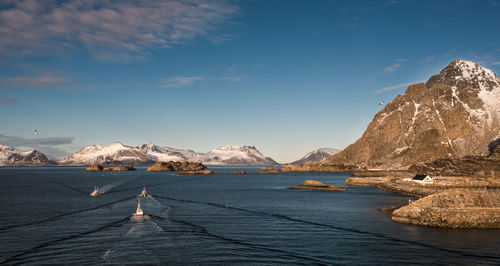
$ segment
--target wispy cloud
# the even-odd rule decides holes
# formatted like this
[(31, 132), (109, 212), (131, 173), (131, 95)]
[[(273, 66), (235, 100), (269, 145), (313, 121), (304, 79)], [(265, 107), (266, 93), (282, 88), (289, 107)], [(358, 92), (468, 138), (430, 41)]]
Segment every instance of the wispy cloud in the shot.
[(69, 144), (71, 144), (74, 139), (73, 137), (59, 137), (37, 138), (27, 138), (15, 136), (11, 136), (0, 134), (0, 143), (3, 144), (15, 147), (25, 147), (39, 150), (49, 155), (55, 156), (57, 157), (69, 154), (65, 151), (61, 150), (58, 146)]
[(220, 31), (221, 26), (231, 19), (239, 10), (236, 6), (224, 1), (182, 0), (154, 1), (136, 1), (132, 0), (114, 1), (104, 0), (72, 1), (10, 0), (8, 5), (4, 5), (0, 13), (0, 54), (9, 55), (26, 55), (44, 52), (58, 53), (84, 46), (98, 58), (121, 60), (128, 60), (144, 56), (150, 49), (164, 49), (193, 40), (199, 37), (203, 37), (213, 42), (220, 42), (231, 39), (231, 35)]
[(233, 82), (237, 82), (241, 81), (241, 77), (235, 76), (230, 76), (226, 77), (221, 77), (216, 79), (221, 80), (225, 80)]
[(402, 58), (398, 58), (400, 59), (395, 59), (394, 62), (406, 62), (409, 60)]
[(386, 87), (376, 90), (375, 93), (380, 93), (397, 89), (409, 86), (413, 84), (422, 82), (424, 81), (418, 81), (416, 82), (412, 82), (402, 83), (391, 86)]
[(433, 56), (427, 56), (423, 59), (423, 63), (429, 63), (433, 61), (434, 61), (435, 57)]
[(0, 104), (14, 104), (19, 103), (19, 100), (15, 98), (7, 97), (0, 97)]
[(394, 64), (388, 67), (384, 68), (384, 72), (392, 73), (393, 72), (397, 69), (401, 67), (401, 64), (397, 63), (395, 64)]
[(500, 61), (496, 61), (498, 62), (494, 62), (490, 65), (500, 65)]
[(29, 77), (25, 76), (23, 77), (0, 77), (0, 84), (16, 87), (49, 87), (53, 86), (62, 85), (68, 81), (64, 78), (57, 77), (51, 76), (47, 76)]
[(161, 82), (163, 86), (168, 88), (173, 87), (178, 87), (188, 85), (201, 80), (204, 78), (200, 75), (196, 76), (180, 76), (163, 79), (162, 78)]

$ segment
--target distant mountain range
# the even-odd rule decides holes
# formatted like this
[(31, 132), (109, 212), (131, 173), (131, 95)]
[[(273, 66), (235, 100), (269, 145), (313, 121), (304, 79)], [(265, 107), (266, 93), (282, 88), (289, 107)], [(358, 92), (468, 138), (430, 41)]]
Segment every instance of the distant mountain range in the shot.
[(191, 150), (184, 150), (167, 147), (157, 146), (150, 142), (137, 146), (126, 146), (119, 142), (108, 145), (95, 145), (87, 146), (75, 153), (65, 158), (58, 160), (58, 165), (81, 165), (104, 164), (119, 164), (142, 165), (152, 164), (157, 161), (179, 161), (200, 162), (207, 165), (268, 165), (277, 164), (277, 162), (271, 158), (265, 156), (253, 146), (225, 146), (217, 148), (206, 153), (197, 153)]
[(300, 159), (291, 163), (292, 164), (303, 164), (311, 162), (319, 162), (323, 161), (327, 158), (339, 152), (340, 152), (340, 150), (331, 148), (321, 148), (319, 149), (318, 149), (308, 153)]
[[(126, 146), (119, 142), (115, 142), (109, 145), (101, 145), (97, 144), (84, 147), (77, 152), (66, 157), (58, 160), (51, 158), (36, 150), (26, 151), (22, 151), (6, 145), (0, 144), (0, 167), (17, 166), (83, 166), (95, 164), (114, 165), (147, 165), (159, 161), (178, 161), (199, 162), (208, 165), (273, 165), (280, 164), (271, 158), (264, 156), (255, 146), (234, 146), (230, 145), (219, 147), (206, 153), (198, 153), (194, 151), (158, 146), (150, 142), (136, 146)], [(320, 148), (309, 153), (293, 163), (298, 164), (310, 162), (319, 162), (330, 156), (339, 152), (337, 149), (325, 148)]]

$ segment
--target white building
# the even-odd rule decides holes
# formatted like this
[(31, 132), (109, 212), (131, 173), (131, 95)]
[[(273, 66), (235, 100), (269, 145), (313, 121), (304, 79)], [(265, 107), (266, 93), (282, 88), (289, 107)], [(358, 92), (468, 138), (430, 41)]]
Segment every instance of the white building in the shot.
[(411, 181), (423, 184), (432, 184), (434, 183), (434, 179), (431, 177), (427, 175), (422, 175), (418, 174), (412, 178)]

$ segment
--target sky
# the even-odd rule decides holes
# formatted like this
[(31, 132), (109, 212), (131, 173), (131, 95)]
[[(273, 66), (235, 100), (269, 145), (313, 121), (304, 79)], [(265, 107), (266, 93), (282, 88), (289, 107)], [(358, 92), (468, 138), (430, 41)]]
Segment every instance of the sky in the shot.
[(0, 142), (21, 149), (36, 149), (55, 157), (63, 157), (87, 145), (98, 144), (108, 145), (118, 140), (126, 145), (137, 145), (150, 141), (157, 145), (206, 152), (222, 145), (251, 145), (281, 163), (295, 161), (310, 151), (323, 147), (343, 149), (360, 137), (377, 112), (381, 110), (380, 101), (389, 102), (413, 83), (425, 81), (457, 58), (473, 61), (500, 74), (500, 0), (468, 1), (404, 1), (396, 0), (366, 1), (203, 1), (120, 1), (100, 0), (78, 1), (36, 1), (0, 0)]

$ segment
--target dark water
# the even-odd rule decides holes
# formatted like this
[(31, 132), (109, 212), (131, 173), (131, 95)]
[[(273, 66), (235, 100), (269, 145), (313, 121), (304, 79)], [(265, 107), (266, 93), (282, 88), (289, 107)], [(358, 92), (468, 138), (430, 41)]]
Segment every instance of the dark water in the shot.
[[(500, 230), (450, 230), (412, 226), (391, 222), (388, 216), (377, 210), (381, 207), (406, 203), (409, 198), (372, 188), (350, 187), (344, 192), (306, 191), (285, 189), (311, 179), (343, 186), (348, 174), (308, 173), (290, 173), (275, 175), (229, 175), (235, 168), (214, 168), (220, 174), (213, 176), (176, 176), (171, 173), (147, 173), (143, 167), (134, 172), (118, 172), (86, 173), (83, 168), (0, 168), (0, 263), (25, 264), (231, 264), (389, 264), (500, 264)], [(153, 195), (140, 201), (146, 215), (141, 218), (131, 216), (137, 205), (137, 196), (143, 185)], [(108, 191), (96, 198), (88, 196), (95, 184)]]

